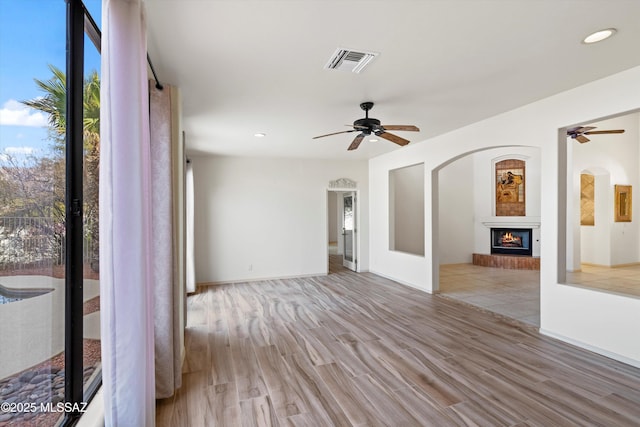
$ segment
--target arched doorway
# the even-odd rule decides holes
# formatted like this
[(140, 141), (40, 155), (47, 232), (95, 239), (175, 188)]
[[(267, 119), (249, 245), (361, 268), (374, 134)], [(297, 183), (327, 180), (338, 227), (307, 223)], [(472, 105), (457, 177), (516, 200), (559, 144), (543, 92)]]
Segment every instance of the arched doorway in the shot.
[[(434, 253), (434, 271), (437, 266), (437, 289), (441, 295), (464, 302), (531, 325), (540, 326), (540, 270), (533, 269), (537, 263), (539, 269), (540, 239), (540, 148), (515, 146), (486, 149), (463, 154), (442, 165), (433, 172), (433, 192), (434, 208), (433, 217)], [(528, 243), (532, 252), (526, 264), (514, 264), (512, 256), (492, 255), (492, 229), (530, 229), (531, 239)], [(496, 174), (499, 165), (506, 165), (523, 180), (519, 189), (521, 204), (515, 208), (500, 209), (501, 200), (498, 193), (496, 184), (500, 184), (500, 173)], [(522, 256), (515, 260), (521, 263), (525, 261)], [(515, 213), (507, 216), (509, 209)]]

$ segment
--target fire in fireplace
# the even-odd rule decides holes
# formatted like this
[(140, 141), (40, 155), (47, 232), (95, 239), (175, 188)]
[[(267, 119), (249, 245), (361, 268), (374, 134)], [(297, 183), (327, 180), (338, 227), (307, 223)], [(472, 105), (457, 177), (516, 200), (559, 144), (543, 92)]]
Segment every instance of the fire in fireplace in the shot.
[(532, 256), (532, 229), (504, 228), (491, 228), (491, 254), (500, 254), (523, 255)]
[(519, 235), (515, 235), (511, 232), (507, 232), (503, 234), (502, 233), (501, 239), (501, 243), (500, 241), (502, 247), (522, 247), (522, 239)]

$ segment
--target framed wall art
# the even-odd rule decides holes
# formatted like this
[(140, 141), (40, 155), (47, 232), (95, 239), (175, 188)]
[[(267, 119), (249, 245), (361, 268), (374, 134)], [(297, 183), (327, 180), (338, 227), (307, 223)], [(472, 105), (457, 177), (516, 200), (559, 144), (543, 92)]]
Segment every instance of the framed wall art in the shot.
[(525, 162), (517, 159), (509, 159), (495, 163), (495, 212), (496, 216), (526, 216), (525, 195)]
[(615, 222), (631, 222), (632, 214), (632, 186), (628, 185), (615, 185), (615, 200), (614, 204), (615, 208)]

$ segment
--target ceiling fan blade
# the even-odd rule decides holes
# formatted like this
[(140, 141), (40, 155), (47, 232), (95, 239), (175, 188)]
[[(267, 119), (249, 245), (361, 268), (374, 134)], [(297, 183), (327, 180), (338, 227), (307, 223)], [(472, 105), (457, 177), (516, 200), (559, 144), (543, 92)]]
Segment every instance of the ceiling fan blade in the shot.
[(625, 132), (625, 130), (621, 129), (617, 129), (619, 130), (610, 130), (594, 131), (590, 131), (584, 132), (582, 133), (586, 135), (599, 134), (620, 134)]
[(410, 143), (410, 141), (393, 134), (387, 132), (381, 131), (377, 131), (379, 132), (375, 132), (376, 135), (383, 138), (402, 146), (404, 146)]
[(353, 150), (357, 149), (360, 144), (364, 138), (366, 134), (362, 133), (358, 135), (357, 135), (353, 141), (348, 148), (348, 150)]
[(327, 134), (314, 137), (311, 139), (316, 139), (334, 135), (359, 131), (359, 129), (353, 129), (351, 130), (343, 131)]
[(350, 124), (348, 125), (344, 125), (348, 127), (353, 127), (355, 129), (367, 129), (367, 126), (357, 125)]
[(589, 131), (593, 129), (596, 129), (596, 127), (589, 126), (585, 127), (579, 126), (575, 126), (577, 127), (569, 128), (567, 130), (567, 134), (571, 135), (572, 134), (580, 134), (584, 132)]
[(585, 143), (590, 141), (589, 139), (584, 136), (580, 134), (575, 137), (576, 141), (577, 140), (581, 143)]
[(408, 131), (412, 131), (419, 132), (420, 130), (419, 128), (413, 125), (383, 125), (382, 127), (386, 130), (391, 130)]
[(583, 133), (587, 131), (589, 131), (593, 129), (596, 129), (596, 127), (591, 126), (587, 126), (585, 127), (579, 127), (577, 131), (579, 133)]

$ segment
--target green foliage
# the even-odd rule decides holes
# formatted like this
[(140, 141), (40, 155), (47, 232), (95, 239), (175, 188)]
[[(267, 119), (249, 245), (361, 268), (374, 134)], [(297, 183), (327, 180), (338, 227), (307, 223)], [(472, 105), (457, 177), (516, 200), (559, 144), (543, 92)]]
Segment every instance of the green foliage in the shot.
[(50, 79), (44, 80), (34, 79), (36, 84), (45, 94), (45, 96), (26, 101), (21, 102), (30, 107), (48, 114), (49, 132), (51, 137), (56, 143), (57, 148), (63, 148), (66, 129), (66, 77), (63, 71), (50, 64), (49, 67), (53, 75)]
[[(50, 136), (57, 150), (64, 150), (66, 127), (66, 76), (63, 71), (50, 64), (49, 68), (53, 74), (51, 78), (47, 80), (34, 79), (35, 83), (44, 94), (42, 97), (38, 97), (31, 100), (22, 101), (23, 104), (47, 114), (49, 126)], [(99, 139), (100, 123), (100, 81), (97, 71), (93, 70), (84, 83), (83, 106), (83, 125), (85, 146), (97, 143)]]

